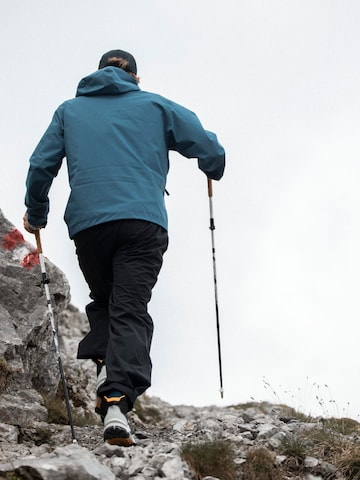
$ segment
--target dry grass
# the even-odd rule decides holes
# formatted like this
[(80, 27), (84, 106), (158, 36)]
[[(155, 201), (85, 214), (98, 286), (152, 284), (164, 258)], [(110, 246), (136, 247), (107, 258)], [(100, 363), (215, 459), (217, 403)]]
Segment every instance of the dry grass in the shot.
[(360, 432), (360, 425), (357, 421), (350, 418), (332, 418), (324, 419), (323, 422), (324, 426), (334, 432), (336, 432), (342, 435), (346, 435), (359, 434)]
[(347, 449), (345, 449), (339, 457), (337, 461), (337, 466), (344, 478), (354, 480), (360, 480), (360, 445), (349, 445)]
[(200, 480), (207, 476), (211, 476), (219, 478), (221, 480), (235, 480), (237, 477), (237, 467), (234, 461), (234, 452), (229, 441), (221, 439), (213, 441), (209, 441), (194, 443), (190, 442), (183, 445), (182, 450), (182, 459), (187, 462), (196, 480)]
[(275, 460), (274, 454), (265, 448), (263, 447), (258, 447), (251, 450), (250, 451), (247, 456), (246, 462), (243, 469), (244, 480), (281, 480), (283, 477), (280, 468), (276, 465)]
[(267, 402), (257, 402), (254, 400), (255, 401), (251, 401), (234, 405), (232, 407), (236, 409), (243, 410), (245, 410), (249, 408), (255, 408), (261, 412), (264, 413), (268, 413), (269, 409), (270, 409), (274, 406), (271, 403)]
[(286, 455), (287, 459), (284, 465), (289, 472), (300, 474), (304, 471), (304, 461), (307, 456), (311, 456), (335, 466), (337, 472), (342, 474), (342, 478), (354, 480), (360, 480), (360, 446), (357, 434), (358, 434), (360, 426), (357, 422), (347, 418), (341, 419), (332, 418), (323, 421), (319, 426), (309, 429), (305, 429), (297, 435), (287, 436), (283, 441), (279, 453)]

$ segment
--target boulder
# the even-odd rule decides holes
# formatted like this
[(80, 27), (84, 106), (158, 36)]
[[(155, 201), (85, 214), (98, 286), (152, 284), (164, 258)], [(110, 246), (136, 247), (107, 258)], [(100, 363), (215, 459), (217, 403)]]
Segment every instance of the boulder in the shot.
[[(44, 291), (41, 272), (36, 248), (25, 240), (21, 232), (7, 220), (0, 209), (0, 323), (1, 327), (0, 348), (0, 422), (8, 422), (10, 404), (14, 422), (22, 425), (26, 417), (23, 413), (24, 403), (31, 413), (29, 421), (44, 419), (44, 408), (39, 407), (39, 392), (53, 394), (57, 390), (59, 381), (59, 370), (55, 352), (47, 302)], [(45, 258), (47, 273), (50, 283), (51, 300), (55, 318), (66, 308), (70, 301), (70, 288), (64, 273)]]
[(7, 464), (0, 465), (0, 475), (14, 474), (14, 478), (25, 478), (43, 480), (109, 480), (115, 480), (115, 476), (107, 466), (101, 464), (89, 451), (75, 444), (56, 448), (53, 452), (44, 454), (36, 458), (29, 457)]

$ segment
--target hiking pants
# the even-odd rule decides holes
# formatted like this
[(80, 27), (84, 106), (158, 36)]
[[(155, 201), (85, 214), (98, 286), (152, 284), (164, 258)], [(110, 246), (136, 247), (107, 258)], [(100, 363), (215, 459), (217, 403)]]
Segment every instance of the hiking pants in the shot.
[(147, 310), (148, 303), (162, 264), (162, 259), (168, 245), (167, 231), (160, 226), (150, 222), (141, 220), (119, 220), (101, 224), (79, 232), (74, 238), (79, 264), (85, 279), (90, 289), (90, 297), (93, 301), (85, 308), (90, 326), (90, 332), (79, 342), (78, 359), (106, 360), (107, 378), (97, 393), (103, 395), (113, 390), (119, 391), (127, 396), (131, 408), (136, 398), (151, 385), (151, 368), (150, 349), (153, 331), (153, 322)]

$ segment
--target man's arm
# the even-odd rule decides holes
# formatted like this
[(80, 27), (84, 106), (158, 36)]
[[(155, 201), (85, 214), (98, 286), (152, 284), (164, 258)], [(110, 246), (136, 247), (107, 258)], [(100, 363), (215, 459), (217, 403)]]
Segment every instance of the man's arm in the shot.
[(197, 116), (189, 110), (176, 104), (172, 104), (172, 108), (169, 118), (169, 126), (168, 130), (169, 148), (178, 152), (188, 158), (198, 158), (198, 166), (210, 179), (218, 180), (222, 177), (225, 166), (225, 153), (224, 149), (218, 141), (215, 134), (204, 129)]
[(32, 233), (34, 229), (42, 228), (46, 226), (49, 209), (49, 201), (48, 194), (53, 180), (57, 174), (61, 166), (65, 153), (63, 123), (62, 108), (60, 107), (55, 113), (49, 126), (36, 148), (30, 159), (30, 165), (27, 176), (26, 183), (27, 191), (26, 189), (25, 203), (27, 211), (24, 217), (24, 228)]

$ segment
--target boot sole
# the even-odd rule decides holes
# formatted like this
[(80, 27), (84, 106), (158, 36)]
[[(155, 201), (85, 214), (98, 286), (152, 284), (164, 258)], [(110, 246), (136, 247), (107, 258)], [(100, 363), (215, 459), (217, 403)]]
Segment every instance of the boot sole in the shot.
[(116, 438), (113, 438), (105, 440), (106, 443), (112, 445), (120, 446), (125, 447), (135, 446), (136, 445), (134, 441), (130, 438), (125, 438), (120, 437)]
[(135, 441), (134, 440), (128, 432), (120, 428), (116, 428), (112, 427), (104, 431), (104, 441), (109, 444), (111, 445), (115, 445), (127, 447), (134, 445), (135, 445)]

